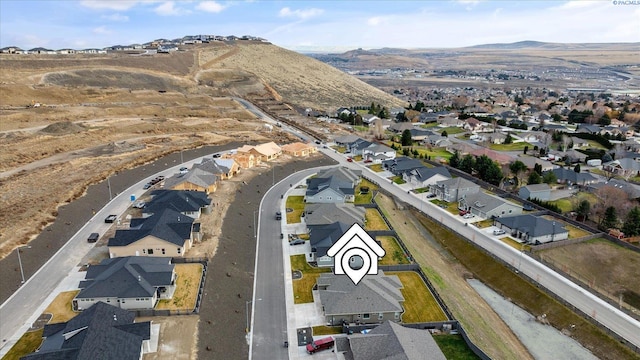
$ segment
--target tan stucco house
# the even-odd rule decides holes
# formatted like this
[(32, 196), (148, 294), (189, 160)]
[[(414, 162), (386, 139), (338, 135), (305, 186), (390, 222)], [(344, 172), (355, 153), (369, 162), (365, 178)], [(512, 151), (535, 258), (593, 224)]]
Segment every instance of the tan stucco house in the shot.
[(311, 144), (299, 142), (294, 142), (296, 143), (286, 144), (281, 147), (284, 153), (296, 157), (304, 157), (317, 152), (317, 148)]

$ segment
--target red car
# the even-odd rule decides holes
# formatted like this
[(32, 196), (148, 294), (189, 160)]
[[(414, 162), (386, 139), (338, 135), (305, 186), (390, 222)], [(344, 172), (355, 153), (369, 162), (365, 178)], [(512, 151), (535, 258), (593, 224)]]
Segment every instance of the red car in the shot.
[(353, 159), (351, 158), (347, 158), (348, 163), (349, 162), (353, 162)]

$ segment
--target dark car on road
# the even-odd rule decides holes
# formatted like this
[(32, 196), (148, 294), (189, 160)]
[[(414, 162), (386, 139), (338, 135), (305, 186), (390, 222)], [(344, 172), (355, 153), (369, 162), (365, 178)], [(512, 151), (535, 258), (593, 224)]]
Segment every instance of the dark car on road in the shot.
[(117, 218), (117, 215), (111, 214), (106, 217), (104, 221), (106, 222), (104, 223), (114, 223)]
[(276, 220), (280, 220), (282, 219), (282, 215), (280, 211), (276, 212), (275, 218)]
[(294, 240), (289, 243), (289, 245), (301, 245), (305, 243), (305, 240), (298, 238)]
[(99, 238), (99, 233), (91, 233), (87, 239), (88, 242), (91, 243), (96, 243)]

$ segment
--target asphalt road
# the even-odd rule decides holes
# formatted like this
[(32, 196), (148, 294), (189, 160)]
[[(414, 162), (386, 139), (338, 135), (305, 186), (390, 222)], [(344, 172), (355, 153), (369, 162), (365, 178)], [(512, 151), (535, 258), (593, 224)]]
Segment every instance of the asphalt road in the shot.
[(597, 321), (604, 326), (636, 346), (640, 348), (640, 322), (636, 320), (565, 278), (551, 269), (538, 262), (499, 240), (490, 233), (483, 232), (474, 226), (464, 226), (459, 216), (450, 213), (428, 202), (421, 207), (422, 200), (384, 178), (356, 163), (346, 161), (344, 156), (335, 152), (331, 149), (321, 149), (322, 152), (340, 162), (341, 165), (357, 170), (362, 170), (363, 174), (376, 181), (386, 190), (399, 199), (420, 209), (442, 223), (451, 224), (459, 224), (451, 226), (461, 235), (474, 242), (507, 263), (519, 266), (521, 272)]

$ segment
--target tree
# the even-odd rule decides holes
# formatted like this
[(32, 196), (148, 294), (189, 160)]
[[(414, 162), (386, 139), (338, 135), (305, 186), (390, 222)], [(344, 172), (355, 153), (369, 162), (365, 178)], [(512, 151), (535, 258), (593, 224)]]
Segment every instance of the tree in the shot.
[(537, 173), (538, 175), (542, 175), (542, 165), (537, 163), (535, 164), (534, 165), (533, 171)]
[(526, 155), (529, 149), (528, 145), (525, 145), (523, 151), (524, 154)]
[(616, 208), (612, 206), (606, 208), (604, 215), (599, 225), (600, 230), (607, 231), (608, 229), (615, 228), (617, 227), (618, 221), (616, 212)]
[(640, 235), (640, 209), (636, 206), (630, 210), (623, 225), (622, 230), (624, 232), (625, 236), (630, 237)]
[(368, 114), (375, 114), (375, 104), (376, 103), (372, 102), (369, 108)]
[(581, 171), (581, 167), (579, 163), (575, 165), (574, 170), (575, 173), (580, 173)]
[(385, 107), (383, 107), (379, 112), (377, 116), (381, 118), (382, 119), (388, 119), (390, 116), (389, 110)]
[(513, 138), (512, 138), (511, 134), (507, 134), (507, 135), (504, 141), (504, 144), (511, 144), (513, 142)]
[(514, 176), (518, 179), (518, 183), (520, 183), (521, 182), (518, 176), (519, 174), (520, 173), (526, 171), (527, 169), (526, 165), (521, 161), (517, 160), (509, 164), (509, 169)]
[(580, 202), (575, 210), (581, 220), (582, 221), (583, 221), (587, 220), (590, 212), (590, 205), (589, 201), (585, 199), (585, 200), (580, 201)]
[(548, 171), (543, 174), (542, 179), (543, 182), (548, 184), (552, 184), (557, 183), (557, 178), (554, 172), (552, 171)]
[(448, 137), (448, 134), (446, 130), (443, 130), (441, 134), (442, 137)]
[(466, 154), (462, 159), (460, 163), (459, 169), (471, 175), (475, 166), (475, 160), (473, 156), (469, 154)]
[(536, 171), (532, 171), (529, 175), (527, 180), (527, 184), (531, 185), (532, 184), (540, 184), (542, 181), (542, 177)]
[(606, 210), (610, 207), (614, 207), (617, 214), (625, 214), (630, 210), (632, 206), (627, 194), (624, 190), (611, 185), (605, 185), (596, 190), (594, 193), (598, 200), (595, 204), (594, 209), (594, 213), (598, 218), (599, 221), (603, 221)]
[(475, 169), (478, 173), (478, 177), (483, 180), (494, 185), (498, 185), (503, 178), (503, 174), (500, 166), (486, 155), (482, 155), (476, 159)]
[(455, 150), (453, 154), (449, 159), (449, 165), (454, 168), (458, 168), (460, 165), (460, 160), (461, 162), (460, 156), (458, 150)]
[(412, 138), (410, 130), (407, 129), (402, 132), (401, 142), (402, 146), (408, 146), (412, 145)]

